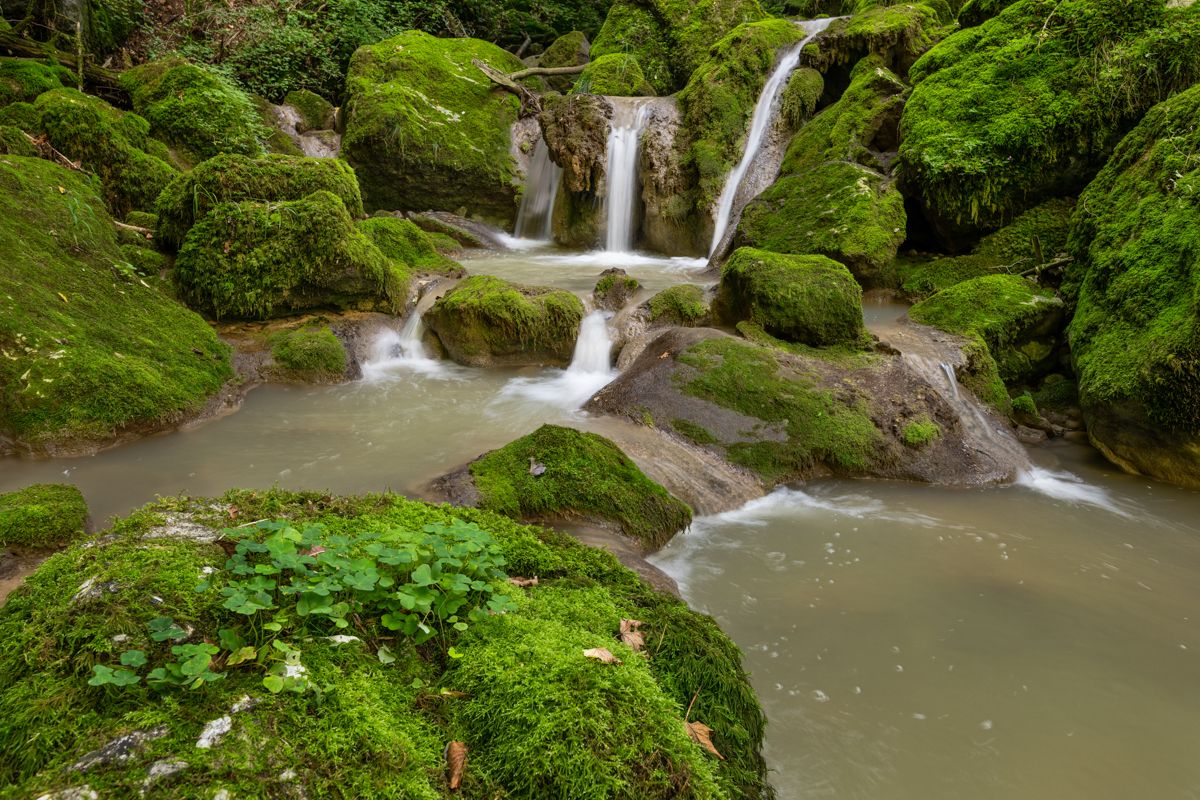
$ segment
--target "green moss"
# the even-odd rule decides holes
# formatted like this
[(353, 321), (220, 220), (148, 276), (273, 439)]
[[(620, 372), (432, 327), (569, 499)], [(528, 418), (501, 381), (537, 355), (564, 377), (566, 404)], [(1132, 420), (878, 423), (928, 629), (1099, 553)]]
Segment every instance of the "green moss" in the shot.
[(40, 114), (34, 105), (28, 102), (16, 102), (0, 108), (0, 124), (10, 125), (31, 133), (40, 132)]
[(138, 115), (119, 111), (103, 101), (72, 89), (57, 89), (43, 94), (36, 99), (35, 106), (40, 115), (40, 129), (57, 150), (99, 176), (104, 187), (106, 201), (115, 215), (123, 216), (132, 209), (150, 209), (160, 192), (177, 174), (170, 165), (146, 152), (148, 123)]
[(791, 73), (780, 100), (780, 113), (793, 129), (799, 129), (813, 115), (824, 92), (824, 78), (820, 72), (810, 67), (799, 67)]
[(631, 54), (637, 59), (644, 76), (657, 93), (663, 95), (671, 94), (678, 87), (677, 66), (672, 63), (671, 55), (672, 37), (668, 26), (664, 24), (652, 9), (636, 3), (619, 0), (611, 5), (603, 26), (592, 43), (591, 54), (593, 58), (611, 54)]
[(272, 201), (300, 200), (319, 190), (329, 191), (338, 196), (351, 216), (357, 218), (363, 214), (361, 195), (353, 169), (339, 159), (316, 159), (271, 155), (253, 158), (237, 155), (222, 155), (204, 162), (168, 185), (157, 201), (156, 208), (159, 218), (155, 237), (162, 247), (177, 249), (193, 225), (219, 203), (247, 200)]
[(951, 22), (953, 16), (943, 0), (934, 0), (919, 4), (893, 4), (871, 0), (862, 0), (843, 12), (847, 16), (833, 21), (822, 35), (819, 43), (807, 49), (802, 62), (826, 73), (833, 65), (853, 62), (866, 54), (886, 54), (891, 61), (910, 61), (928, 50), (933, 44), (940, 30), (942, 22)]
[[(468, 797), (600, 796), (631, 798), (703, 797), (752, 799), (770, 795), (759, 754), (764, 722), (735, 648), (711, 620), (648, 588), (607, 553), (587, 548), (561, 533), (519, 525), (488, 511), (425, 505), (389, 495), (348, 498), (274, 492), (231, 492), (216, 503), (167, 498), (120, 521), (96, 547), (76, 547), (50, 558), (0, 610), (0, 702), (8, 712), (0, 718), (0, 779), (25, 796), (72, 786), (66, 767), (122, 733), (163, 726), (164, 732), (116, 769), (92, 769), (87, 774), (89, 786), (109, 797), (134, 795), (153, 761), (184, 757), (190, 766), (157, 788), (177, 796), (202, 796), (218, 786), (251, 798), (289, 791), (289, 783), (273, 777), (290, 768), (307, 794), (430, 800), (446, 796), (444, 746), (450, 740), (465, 741), (470, 751), (462, 794)], [(332, 537), (421, 527), (458, 518), (481, 525), (499, 545), (510, 575), (539, 575), (541, 585), (512, 593), (517, 610), (487, 619), (449, 638), (462, 658), (447, 659), (445, 644), (416, 649), (389, 638), (395, 662), (381, 665), (375, 653), (382, 631), (377, 620), (364, 616), (355, 632), (364, 640), (337, 646), (319, 637), (290, 640), (321, 693), (269, 695), (262, 687), (263, 668), (253, 662), (223, 669), (227, 678), (191, 692), (152, 693), (141, 685), (107, 690), (86, 685), (94, 664), (116, 664), (119, 652), (138, 646), (156, 659), (168, 646), (148, 640), (146, 622), (163, 615), (194, 631), (194, 641), (218, 641), (217, 629), (241, 625), (216, 591), (193, 591), (203, 568), (220, 569), (226, 558), (221, 548), (184, 539), (142, 538), (170, 512), (220, 529), (233, 505), (246, 517), (321, 522)], [(194, 747), (201, 729), (247, 694), (257, 701), (255, 708), (231, 715), (233, 732), (209, 750)], [(687, 738), (681, 720), (693, 698), (689, 719), (707, 722), (726, 761), (713, 760)], [(620, 618), (641, 620), (651, 659), (632, 653), (616, 639)], [(621, 665), (604, 665), (581, 655), (587, 647), (607, 647), (624, 658)], [(85, 578), (100, 591), (72, 601)]]
[(690, 326), (701, 324), (708, 317), (709, 307), (705, 301), (704, 292), (701, 287), (689, 284), (684, 284), (665, 288), (649, 300), (650, 318), (651, 322)]
[(60, 484), (36, 484), (17, 491), (0, 494), (0, 547), (48, 548), (64, 546), (83, 536), (87, 525), (88, 509), (81, 492), (75, 486)]
[(783, 339), (817, 346), (858, 342), (863, 338), (862, 290), (844, 266), (823, 256), (793, 256), (740, 247), (724, 265), (716, 302), (721, 318), (730, 325), (748, 319), (773, 335)]
[(956, 375), (959, 383), (966, 387), (981, 401), (1005, 415), (1012, 413), (1011, 400), (997, 363), (983, 337), (972, 335), (963, 350), (966, 360), (964, 368), (957, 371)]
[(109, 216), (92, 183), (78, 173), (39, 159), (7, 156), (0, 160), (0, 251), (6, 254), (5, 268), (0, 271), (0, 351), (8, 355), (0, 361), (0, 431), (17, 442), (36, 449), (56, 444), (103, 441), (124, 430), (161, 428), (201, 409), (231, 374), (227, 351), (203, 320), (118, 268), (122, 260)]
[(445, 274), (460, 273), (462, 268), (458, 263), (442, 255), (435, 244), (433, 238), (418, 227), (410, 220), (390, 216), (386, 217), (374, 217), (358, 221), (356, 226), (384, 255), (409, 272), (436, 273)]
[(301, 89), (288, 92), (284, 99), (284, 104), (289, 105), (297, 110), (301, 118), (301, 124), (297, 127), (298, 132), (317, 129), (332, 129), (335, 124), (335, 108), (330, 102), (319, 95), (306, 89)]
[[(690, 509), (645, 475), (614, 443), (600, 436), (554, 425), (543, 425), (538, 430), (476, 460), (469, 469), (481, 496), (481, 507), (518, 518), (550, 518), (593, 517), (616, 523), (625, 534), (641, 541), (650, 549), (658, 549), (692, 521)], [(547, 467), (541, 477), (530, 474), (530, 457)]]
[(606, 270), (593, 288), (592, 297), (595, 308), (618, 311), (628, 304), (633, 297), (642, 288), (640, 282), (635, 278), (626, 274), (620, 269), (610, 271)]
[(425, 315), (426, 322), (437, 335), (453, 359), (469, 365), (488, 365), (496, 358), (509, 356), (565, 365), (569, 362), (584, 314), (583, 302), (573, 293), (560, 289), (520, 286), (489, 276), (471, 276), (457, 285), (435, 303)]
[(33, 144), (20, 128), (8, 125), (0, 125), (0, 154), (8, 154), (21, 156), (36, 157), (37, 151)]
[(1058, 374), (1054, 374), (1046, 377), (1042, 384), (1033, 395), (1033, 399), (1038, 408), (1060, 411), (1078, 407), (1079, 401), (1078, 386), (1075, 381)]
[(135, 110), (149, 121), (153, 134), (172, 145), (183, 149), (198, 161), (223, 153), (258, 155), (263, 151), (261, 142), (267, 133), (249, 96), (217, 71), (173, 57), (144, 64), (122, 73), (120, 82), (130, 93)]
[(1011, 399), (1014, 412), (1034, 417), (1038, 416), (1038, 409), (1035, 401), (1032, 395), (1027, 391)]
[(519, 102), (513, 94), (497, 90), (471, 62), (476, 58), (508, 74), (525, 66), (511, 54), (490, 43), (474, 39), (440, 39), (418, 31), (410, 31), (380, 43), (360, 48), (352, 60), (348, 76), (342, 156), (359, 170), (368, 208), (414, 211), (467, 209), (472, 213), (509, 225), (518, 207), (509, 129), (517, 117)]
[(941, 437), (941, 430), (935, 422), (926, 418), (906, 423), (901, 432), (901, 438), (907, 446), (918, 449), (926, 446)]
[(1171, 432), (1200, 433), (1200, 326), (1196, 311), (1200, 296), (1200, 163), (1195, 154), (1200, 151), (1200, 87), (1195, 87), (1155, 107), (1118, 147), (1113, 157), (1081, 197), (1072, 224), (1070, 247), (1078, 259), (1063, 286), (1077, 307), (1067, 332), (1079, 382), (1080, 399), (1085, 412), (1126, 408), (1131, 415)]
[(1061, 305), (1051, 290), (1041, 289), (1026, 279), (1011, 275), (988, 275), (963, 282), (940, 292), (910, 308), (909, 315), (916, 321), (964, 336), (978, 335), (984, 339), (994, 354), (1020, 340), (1022, 333), (1045, 318), (1048, 309)]
[(572, 93), (586, 93), (613, 96), (654, 96), (655, 90), (646, 80), (636, 58), (630, 54), (612, 53), (599, 57), (587, 65), (572, 89)]
[[(580, 31), (572, 31), (557, 38), (542, 54), (539, 65), (544, 68), (556, 68), (577, 66), (588, 63), (590, 45), (585, 34)], [(575, 81), (574, 76), (546, 76), (547, 85), (552, 91), (567, 92)]]
[(709, 431), (700, 425), (685, 419), (676, 418), (671, 420), (670, 425), (677, 432), (693, 443), (699, 446), (709, 445), (718, 443), (718, 439)]
[(708, 339), (690, 347), (677, 360), (698, 370), (696, 375), (684, 380), (683, 392), (779, 427), (783, 441), (757, 441), (731, 444), (726, 451), (730, 459), (759, 473), (765, 480), (778, 481), (808, 474), (821, 463), (843, 473), (864, 472), (876, 459), (882, 437), (866, 409), (844, 403), (810, 374), (802, 374), (782, 363), (778, 354), (769, 348), (734, 339)]
[(47, 65), (35, 60), (16, 58), (0, 58), (0, 106), (7, 106), (12, 103), (33, 101), (38, 95), (50, 90), (65, 87), (75, 86), (77, 82), (75, 75), (65, 67), (54, 65)]
[(271, 355), (276, 364), (286, 370), (294, 376), (308, 380), (325, 380), (342, 378), (346, 370), (348, 358), (344, 346), (328, 326), (316, 325), (281, 331), (271, 337)]
[(171, 258), (165, 254), (151, 248), (144, 241), (140, 244), (124, 244), (120, 245), (121, 258), (135, 270), (138, 274), (146, 277), (157, 276), (169, 269), (172, 264)]
[(1165, 8), (1161, 2), (1019, 0), (979, 26), (963, 30), (942, 41), (912, 67), (912, 76), (919, 82), (904, 110), (901, 155), (905, 183), (922, 198), (930, 213), (947, 232), (998, 227), (1023, 210), (1050, 197), (1076, 193), (1097, 171), (1123, 133), (1152, 105), (1200, 78), (1200, 7)]

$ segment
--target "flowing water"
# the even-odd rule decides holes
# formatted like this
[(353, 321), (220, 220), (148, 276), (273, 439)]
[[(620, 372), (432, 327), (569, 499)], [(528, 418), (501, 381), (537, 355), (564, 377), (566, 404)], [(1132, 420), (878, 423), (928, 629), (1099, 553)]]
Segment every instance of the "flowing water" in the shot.
[(806, 33), (805, 38), (783, 54), (773, 72), (764, 85), (752, 114), (750, 127), (741, 160), (727, 177), (718, 203), (713, 236), (709, 252), (710, 257), (716, 254), (722, 244), (735, 212), (734, 206), (745, 177), (758, 155), (763, 142), (777, 115), (780, 97), (792, 72), (798, 64), (803, 47), (816, 36), (827, 28), (832, 19), (821, 19), (798, 23)]
[(543, 139), (539, 137), (532, 157), (515, 228), (516, 238), (549, 241), (552, 236), (552, 222), (553, 210), (563, 170), (551, 160), (549, 150)]
[(521, 250), (505, 252), (483, 252), (467, 255), (461, 262), (471, 274), (487, 274), (517, 283), (554, 286), (589, 295), (603, 271), (615, 267), (624, 269), (652, 293), (680, 283), (710, 283), (701, 275), (707, 264), (705, 259), (670, 257), (641, 253), (596, 251), (583, 253), (562, 250), (550, 244), (523, 240)]
[(606, 250), (615, 253), (628, 253), (634, 249), (640, 206), (640, 139), (649, 115), (649, 105), (645, 98), (608, 97), (613, 107), (613, 116), (607, 144), (607, 188), (605, 198), (606, 220)]

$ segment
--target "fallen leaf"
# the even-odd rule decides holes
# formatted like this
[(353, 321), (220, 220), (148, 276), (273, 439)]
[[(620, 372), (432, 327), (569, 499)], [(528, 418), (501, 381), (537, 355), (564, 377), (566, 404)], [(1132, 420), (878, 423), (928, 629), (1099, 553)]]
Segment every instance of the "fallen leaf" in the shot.
[(443, 688), (440, 691), (440, 696), (453, 699), (458, 699), (468, 697), (467, 693)]
[(590, 658), (595, 659), (608, 664), (619, 664), (623, 663), (606, 648), (593, 648), (582, 651), (584, 656)]
[(69, 302), (68, 298), (67, 297), (64, 293), (60, 292), (57, 292), (58, 296), (62, 299), (63, 302)]
[(445, 752), (449, 774), (449, 788), (454, 791), (460, 787), (467, 760), (467, 746), (461, 741), (452, 741), (447, 746)]
[(700, 722), (684, 722), (684, 725), (689, 735), (695, 742), (699, 744), (706, 750), (721, 760), (725, 760), (725, 758), (714, 746), (711, 739), (712, 729), (708, 726)]
[(643, 636), (638, 629), (643, 623), (641, 620), (622, 619), (620, 622), (620, 638), (623, 643), (630, 647), (633, 651), (638, 652), (642, 650), (645, 644)]
[(313, 547), (307, 551), (303, 552), (302, 555), (309, 556), (316, 556), (326, 551), (324, 547), (318, 545)]
[(659, 360), (668, 358), (670, 355), (670, 351), (665, 351), (659, 356)]
[(59, 189), (61, 195), (66, 193), (66, 191), (65, 187), (61, 186), (58, 186), (58, 191)]
[(525, 588), (539, 585), (539, 580), (537, 576), (531, 578), (515, 577), (511, 577), (508, 579), (509, 583), (520, 588)]

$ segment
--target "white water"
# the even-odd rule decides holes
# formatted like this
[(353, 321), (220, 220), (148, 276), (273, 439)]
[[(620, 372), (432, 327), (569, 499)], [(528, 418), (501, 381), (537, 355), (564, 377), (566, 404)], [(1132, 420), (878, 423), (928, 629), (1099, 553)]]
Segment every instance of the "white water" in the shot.
[(596, 310), (584, 318), (570, 364), (566, 370), (556, 370), (533, 378), (521, 377), (512, 379), (500, 392), (495, 404), (503, 405), (510, 401), (531, 402), (570, 411), (578, 409), (598, 391), (618, 376), (611, 363), (612, 341), (607, 323), (611, 313)]
[(649, 117), (649, 107), (644, 99), (610, 97), (614, 112), (607, 144), (607, 190), (605, 199), (606, 213), (606, 251), (625, 253), (633, 250), (639, 207), (640, 171), (639, 166), (640, 137)]
[(727, 178), (720, 197), (713, 235), (709, 253), (710, 258), (715, 254), (730, 225), (734, 210), (734, 203), (743, 180), (754, 161), (777, 113), (780, 97), (789, 77), (798, 64), (803, 47), (816, 36), (827, 28), (832, 19), (822, 19), (798, 23), (807, 34), (803, 40), (785, 53), (776, 68), (763, 87), (752, 115), (750, 128), (741, 160)]
[(460, 377), (453, 364), (430, 357), (422, 341), (426, 329), (421, 314), (414, 311), (399, 332), (386, 328), (378, 334), (371, 345), (369, 358), (362, 365), (363, 380), (369, 382), (392, 380), (413, 373), (431, 378), (454, 379)]
[(554, 204), (563, 170), (551, 160), (549, 151), (543, 139), (539, 137), (531, 161), (515, 228), (515, 236), (522, 240), (549, 241), (552, 236), (552, 220)]
[(956, 372), (953, 366), (945, 362), (940, 362), (939, 365), (944, 375), (946, 376), (953, 399), (958, 400), (959, 397)]

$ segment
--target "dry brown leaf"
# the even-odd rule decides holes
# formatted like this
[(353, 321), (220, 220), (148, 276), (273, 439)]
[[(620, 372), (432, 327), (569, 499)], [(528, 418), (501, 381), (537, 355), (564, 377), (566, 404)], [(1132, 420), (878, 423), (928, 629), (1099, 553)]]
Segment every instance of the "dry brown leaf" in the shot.
[(705, 749), (720, 760), (725, 760), (725, 758), (715, 747), (711, 739), (712, 729), (708, 726), (700, 722), (686, 722), (685, 720), (684, 725), (690, 737)]
[(510, 577), (508, 580), (510, 584), (520, 588), (525, 588), (539, 585), (539, 580), (537, 576), (531, 578), (515, 577)]
[(449, 788), (454, 791), (460, 787), (467, 760), (467, 746), (461, 741), (452, 741), (447, 746), (445, 752), (449, 775)]
[(638, 628), (644, 623), (638, 620), (622, 619), (620, 622), (620, 640), (636, 652), (643, 650), (645, 644), (643, 634), (639, 632)]
[(595, 659), (608, 664), (622, 664), (621, 660), (615, 656), (606, 648), (593, 648), (582, 651), (584, 656), (590, 658)]

